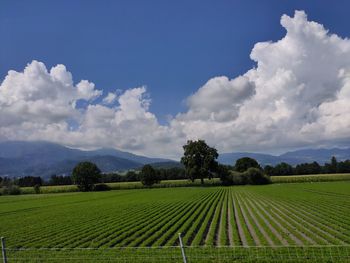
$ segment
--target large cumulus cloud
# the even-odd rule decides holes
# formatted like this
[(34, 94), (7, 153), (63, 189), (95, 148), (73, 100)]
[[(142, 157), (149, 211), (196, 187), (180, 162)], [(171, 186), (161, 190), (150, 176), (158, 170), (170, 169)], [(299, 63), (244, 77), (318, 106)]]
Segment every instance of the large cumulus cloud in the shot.
[[(65, 144), (69, 146), (83, 148), (113, 147), (126, 150), (153, 155), (161, 155), (172, 157), (176, 155), (169, 149), (173, 146), (175, 135), (168, 127), (159, 125), (155, 115), (148, 111), (150, 100), (146, 95), (146, 88), (142, 86), (127, 90), (119, 96), (110, 92), (103, 98), (101, 104), (95, 101), (102, 96), (102, 91), (95, 88), (95, 84), (84, 79), (74, 86), (71, 73), (62, 65), (54, 66), (49, 72), (43, 63), (34, 60), (26, 66), (23, 72), (10, 71), (0, 86), (0, 140), (46, 140)], [(87, 101), (87, 107), (77, 107), (79, 101)]]
[[(212, 78), (187, 99), (188, 111), (178, 114), (166, 125), (160, 125), (155, 115), (149, 111), (150, 100), (143, 86), (116, 93), (108, 93), (102, 98), (102, 91), (97, 89), (92, 82), (84, 80), (75, 85), (70, 72), (61, 64), (48, 71), (43, 63), (33, 61), (21, 72), (10, 71), (0, 86), (0, 139), (44, 139), (62, 143), (75, 147), (113, 147), (154, 156), (177, 157), (181, 154), (181, 146), (188, 139), (204, 139), (221, 151), (240, 151), (245, 150), (266, 151), (305, 146), (330, 146), (346, 144), (350, 138), (350, 40), (329, 33), (321, 24), (308, 21), (304, 11), (296, 11), (293, 18), (283, 14), (281, 24), (286, 30), (285, 37), (275, 42), (270, 41), (257, 43), (250, 54), (251, 59), (256, 62), (256, 66), (244, 74), (233, 79), (223, 76)], [(80, 100), (86, 101), (86, 107), (78, 107)]]
[[(280, 40), (276, 42), (262, 42), (255, 45), (250, 56), (257, 64), (256, 68), (251, 69), (243, 75), (230, 81), (223, 77), (211, 79), (190, 98), (188, 112), (178, 115), (173, 125), (180, 125), (187, 135), (193, 138), (200, 137), (205, 138), (212, 144), (217, 146), (221, 151), (244, 150), (276, 150), (291, 147), (322, 145), (326, 146), (335, 145), (340, 141), (345, 142), (350, 136), (350, 110), (349, 89), (350, 55), (350, 40), (341, 38), (336, 35), (330, 33), (320, 24), (308, 21), (306, 14), (302, 11), (296, 11), (294, 17), (283, 15), (281, 19), (281, 25), (286, 29), (286, 35)], [(244, 78), (246, 84), (240, 84), (242, 90), (233, 83)], [(211, 109), (209, 115), (207, 106), (209, 102), (209, 109), (213, 103), (219, 106)], [(222, 121), (214, 116), (221, 115), (228, 116)], [(192, 118), (195, 111), (197, 118)]]

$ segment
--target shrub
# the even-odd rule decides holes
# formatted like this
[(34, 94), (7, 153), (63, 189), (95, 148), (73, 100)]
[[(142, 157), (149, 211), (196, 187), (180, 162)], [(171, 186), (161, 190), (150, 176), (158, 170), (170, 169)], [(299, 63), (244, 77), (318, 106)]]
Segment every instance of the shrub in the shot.
[(243, 175), (247, 181), (248, 184), (256, 185), (267, 184), (271, 183), (271, 180), (269, 176), (263, 173), (260, 169), (254, 168), (250, 168), (245, 172), (244, 171)]
[(230, 170), (229, 169), (228, 167), (223, 165), (219, 165), (218, 169), (218, 173), (222, 184), (227, 186), (230, 185), (242, 185), (246, 183), (245, 179), (242, 173)]
[(3, 194), (6, 195), (19, 195), (21, 194), (21, 190), (18, 186), (14, 185), (9, 185), (11, 186), (4, 187), (3, 190)]
[(111, 187), (105, 184), (97, 184), (96, 186), (95, 184), (94, 191), (107, 191), (111, 190)]
[(38, 184), (34, 185), (33, 189), (34, 187), (34, 191), (36, 194), (40, 194), (41, 192), (40, 186), (41, 185)]
[(232, 185), (243, 185), (247, 184), (247, 182), (246, 178), (243, 173), (242, 173), (235, 171), (231, 171), (230, 175), (232, 179), (231, 178), (232, 182)]

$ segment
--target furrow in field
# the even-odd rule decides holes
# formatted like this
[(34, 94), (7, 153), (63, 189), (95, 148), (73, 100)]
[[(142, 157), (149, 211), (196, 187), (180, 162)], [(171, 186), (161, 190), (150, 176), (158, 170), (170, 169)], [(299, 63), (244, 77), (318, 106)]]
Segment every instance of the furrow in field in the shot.
[(327, 204), (326, 206), (322, 206), (322, 203), (318, 202), (317, 203), (317, 207), (316, 207), (311, 204), (307, 202), (301, 202), (298, 202), (299, 207), (303, 207), (307, 213), (313, 217), (321, 218), (319, 217), (321, 217), (325, 219), (326, 226), (332, 228), (339, 233), (345, 233), (350, 234), (350, 227), (348, 223), (348, 214), (344, 217), (341, 215), (333, 213), (331, 208), (334, 204)]
[(200, 208), (202, 204), (206, 203), (211, 196), (212, 195), (208, 194), (198, 201), (192, 202), (190, 206), (178, 209), (181, 211), (174, 216), (170, 215), (168, 218), (170, 219), (163, 222), (155, 227), (150, 229), (147, 233), (135, 239), (127, 245), (134, 246), (150, 246), (168, 232), (171, 228), (177, 222), (181, 221), (181, 219), (186, 219), (192, 215), (196, 210)]
[(262, 195), (258, 195), (251, 193), (251, 194), (255, 200), (260, 203), (262, 207), (278, 218), (287, 226), (290, 226), (291, 230), (295, 229), (295, 234), (300, 234), (299, 238), (303, 239), (306, 243), (313, 244), (327, 244), (328, 242), (311, 231), (303, 224), (299, 222), (298, 218), (296, 218), (292, 215), (293, 216), (288, 216), (287, 212), (290, 210), (285, 211), (274, 201), (276, 200), (268, 199)]
[(196, 235), (191, 243), (191, 245), (197, 246), (206, 244), (205, 243), (205, 239), (207, 235), (208, 231), (209, 224), (211, 223), (212, 217), (213, 219), (215, 209), (221, 198), (223, 193), (223, 189), (221, 188), (220, 187), (220, 192), (216, 199), (214, 200), (212, 204), (208, 209), (207, 213), (203, 214), (200, 223), (198, 231), (196, 231)]
[(246, 214), (245, 208), (242, 204), (242, 202), (241, 202), (238, 194), (235, 195), (235, 196), (237, 199), (237, 201), (239, 208), (244, 220), (244, 222), (248, 229), (250, 234), (254, 241), (255, 245), (260, 246), (261, 244), (260, 238), (258, 236), (251, 222), (248, 217), (247, 212)]
[(237, 200), (234, 194), (232, 193), (231, 198), (232, 196), (232, 201), (234, 213), (235, 225), (237, 226), (237, 230), (239, 237), (239, 244), (246, 246), (253, 245), (254, 243), (248, 228), (244, 221), (244, 218), (239, 207)]
[(251, 208), (249, 206), (248, 202), (242, 193), (239, 194), (239, 195), (243, 205), (247, 212), (248, 217), (251, 221), (254, 227), (257, 234), (260, 234), (259, 238), (262, 244), (264, 245), (275, 246), (275, 244), (274, 242), (269, 235), (266, 230), (262, 225), (261, 222), (259, 222), (257, 214), (253, 212)]
[(234, 236), (233, 229), (231, 222), (234, 220), (231, 206), (229, 205), (230, 203), (230, 192), (227, 199), (227, 224), (228, 240), (228, 244), (229, 246), (233, 246), (234, 245), (233, 234)]
[(300, 218), (306, 222), (307, 222), (317, 229), (328, 241), (334, 244), (342, 244), (344, 243), (343, 239), (347, 239), (348, 237), (330, 226), (329, 222), (330, 221), (327, 217), (327, 221), (323, 216), (321, 212), (316, 215), (312, 214), (311, 212), (314, 208), (310, 206), (303, 206), (299, 201), (297, 206), (288, 202), (279, 200), (278, 202), (285, 207), (293, 208)]
[[(53, 239), (57, 239), (59, 236), (66, 235), (69, 233), (75, 232), (80, 233), (82, 228), (86, 225), (90, 224), (91, 223), (95, 223), (97, 219), (96, 217), (91, 218), (90, 216), (85, 222), (83, 217), (81, 224), (75, 227), (69, 224), (66, 226), (58, 228), (53, 228), (51, 224), (46, 225), (46, 227), (41, 227), (40, 231), (45, 233), (45, 237), (41, 236), (38, 236), (36, 232), (31, 228), (27, 228), (29, 229), (24, 233), (23, 233), (25, 238), (24, 238), (22, 242), (21, 240), (17, 240), (17, 242), (22, 245), (19, 247), (23, 247), (25, 246), (29, 243), (37, 243), (37, 241), (44, 242), (48, 239), (52, 244)], [(30, 240), (28, 240), (28, 237), (31, 237)], [(39, 223), (40, 226), (40, 222), (36, 222)], [(58, 220), (60, 219), (55, 218)]]
[(178, 240), (177, 235), (178, 231), (185, 235), (183, 235), (183, 243), (189, 245), (186, 240), (191, 232), (191, 227), (195, 225), (192, 223), (195, 219), (196, 218), (200, 217), (201, 214), (206, 212), (209, 208), (216, 197), (219, 193), (219, 191), (215, 191), (217, 192), (212, 193), (208, 199), (204, 202), (201, 203), (198, 209), (197, 209), (192, 213), (188, 213), (185, 218), (182, 218), (178, 221), (170, 228), (169, 233), (168, 235), (163, 236), (158, 240), (157, 240), (155, 244), (168, 245), (172, 245), (177, 244)]
[(207, 236), (206, 236), (204, 244), (210, 246), (214, 246), (216, 243), (218, 239), (219, 232), (218, 232), (220, 225), (220, 219), (223, 206), (223, 201), (226, 194), (226, 189), (224, 189), (223, 194), (220, 199), (219, 202), (216, 207), (213, 218), (210, 221), (210, 225), (208, 228)]
[[(163, 224), (165, 219), (170, 215), (174, 213), (179, 207), (183, 206), (183, 202), (182, 201), (179, 205), (170, 209), (165, 205), (166, 210), (160, 217), (156, 218), (152, 216), (147, 218), (150, 218), (151, 222), (147, 221), (143, 222), (145, 223), (140, 225), (140, 224), (136, 225), (126, 232), (124, 230), (122, 235), (120, 235), (117, 239), (112, 242), (107, 243), (104, 245), (108, 245), (111, 247), (116, 245), (121, 246), (125, 246), (127, 245), (135, 239), (143, 236), (147, 231), (152, 229), (152, 227)], [(199, 202), (205, 199), (206, 196), (201, 196), (193, 203)]]
[[(274, 204), (272, 208), (273, 209), (281, 214), (282, 213), (283, 213), (290, 218), (293, 219), (294, 222), (298, 223), (299, 227), (302, 226), (303, 232), (306, 233), (310, 237), (314, 236), (313, 240), (317, 239), (317, 244), (330, 244), (328, 243), (334, 244), (334, 238), (327, 233), (325, 235), (325, 232), (316, 227), (311, 223), (305, 220), (304, 219), (301, 212), (299, 210), (295, 209), (292, 210), (294, 212), (290, 213), (292, 207), (281, 204), (278, 200), (274, 200)], [(270, 200), (266, 201), (269, 202)]]
[[(266, 218), (263, 220), (267, 220), (268, 217), (268, 221), (272, 226), (274, 230), (272, 230), (277, 237), (278, 235), (281, 242), (285, 245), (304, 245), (304, 244), (297, 236), (293, 234), (294, 230), (293, 232), (287, 229), (287, 226), (285, 227), (275, 218), (273, 214), (270, 213), (266, 210), (263, 207), (256, 199), (249, 194), (247, 194), (251, 197), (250, 202), (254, 203), (256, 208), (262, 213), (262, 217)], [(283, 219), (279, 218), (277, 219), (281, 220), (284, 224), (285, 225), (289, 223), (287, 222), (283, 222)]]
[(216, 244), (218, 246), (225, 246), (230, 245), (229, 234), (230, 234), (229, 230), (228, 211), (228, 203), (229, 189), (226, 189), (221, 214), (220, 220), (218, 233), (219, 233)]
[[(94, 227), (90, 226), (91, 231), (85, 231), (84, 234), (78, 235), (75, 239), (71, 240), (69, 245), (72, 245), (72, 241), (74, 240), (74, 246), (82, 245), (87, 246), (93, 245), (94, 247), (98, 247), (104, 244), (107, 239), (111, 240), (127, 229), (132, 228), (135, 224), (135, 222), (139, 222), (143, 217), (148, 216), (159, 216), (164, 210), (164, 204), (158, 203), (154, 206), (148, 206), (148, 209), (143, 209), (138, 212), (133, 213), (126, 216), (121, 216), (117, 213), (115, 216), (111, 216), (111, 222), (105, 226), (99, 226)], [(93, 235), (93, 239), (91, 239), (91, 235)], [(158, 211), (155, 213), (152, 211)], [(132, 220), (129, 218), (132, 217)]]
[(191, 245), (193, 241), (196, 237), (198, 234), (199, 230), (202, 225), (203, 221), (204, 221), (207, 214), (210, 209), (218, 196), (220, 196), (221, 191), (218, 191), (208, 203), (203, 206), (203, 208), (197, 211), (196, 212), (196, 213), (192, 215), (190, 219), (186, 222), (187, 226), (185, 227), (183, 232), (185, 233), (183, 240), (184, 244), (189, 245)]
[[(289, 206), (293, 207), (296, 212), (298, 213), (299, 217), (309, 224), (310, 224), (314, 227), (316, 227), (318, 231), (322, 233), (331, 243), (336, 244), (344, 244), (346, 243), (342, 240), (344, 239), (348, 239), (350, 238), (338, 231), (333, 228), (328, 224), (326, 219), (323, 219), (322, 215), (320, 213), (317, 217), (311, 213), (307, 211), (307, 207), (301, 210), (300, 206), (296, 207), (295, 205), (287, 204), (288, 207)], [(278, 201), (282, 203), (285, 207), (286, 205), (283, 201), (282, 201)]]
[(297, 238), (302, 241), (303, 245), (315, 245), (318, 243), (312, 239), (307, 235), (303, 232), (303, 228), (301, 228), (302, 225), (292, 219), (288, 217), (286, 217), (284, 213), (280, 214), (275, 211), (270, 207), (274, 205), (271, 202), (269, 206), (265, 206), (266, 204), (259, 200), (255, 199), (256, 201), (261, 207), (263, 209), (268, 213), (275, 218), (277, 222), (281, 222), (289, 231), (291, 233)]
[[(347, 217), (350, 212), (350, 203), (344, 203), (344, 200), (340, 201), (330, 198), (324, 199), (326, 198), (312, 198), (311, 200), (307, 200), (303, 198), (298, 198), (297, 200), (293, 199), (293, 200), (289, 198), (287, 202), (293, 202), (302, 203), (312, 207), (313, 208), (322, 211), (324, 211), (327, 216), (332, 215), (334, 215), (337, 220), (343, 217), (347, 218)], [(349, 226), (346, 220), (346, 222), (341, 221), (344, 223), (342, 227), (348, 228), (349, 228)], [(318, 204), (315, 208), (314, 204), (316, 203)]]
[[(82, 237), (84, 235), (89, 236), (92, 231), (96, 231), (97, 227), (103, 227), (115, 222), (117, 220), (113, 217), (109, 217), (103, 224), (99, 223), (99, 218), (95, 218), (86, 222), (84, 222), (78, 226), (72, 225), (68, 228), (61, 230), (61, 228), (57, 228), (60, 234), (52, 235), (54, 234), (46, 234), (46, 238), (38, 237), (40, 242), (33, 241), (32, 239), (27, 242), (34, 242), (38, 244), (42, 247), (44, 246), (49, 247), (62, 247), (72, 242), (75, 239), (70, 237), (73, 236), (77, 239)], [(128, 218), (132, 214), (138, 213), (136, 211), (141, 211), (145, 208), (142, 208), (137, 210), (133, 209), (124, 214), (123, 218)], [(90, 231), (83, 231), (87, 229)], [(61, 241), (64, 240), (64, 242)]]
[(152, 221), (150, 222), (144, 227), (137, 230), (136, 229), (129, 235), (125, 238), (119, 242), (118, 246), (136, 246), (140, 244), (151, 235), (156, 232), (164, 226), (164, 223), (178, 211), (182, 208), (186, 210), (191, 208), (193, 204), (194, 203), (191, 203), (186, 206), (185, 204), (181, 204), (178, 206), (173, 208), (165, 213), (159, 218), (158, 217), (155, 221), (152, 217)]
[[(145, 218), (145, 214), (141, 214), (139, 217), (137, 216), (132, 219), (134, 220), (129, 221), (127, 226), (118, 229), (117, 231), (112, 231), (114, 232), (108, 231), (110, 235), (101, 240), (97, 241), (94, 242), (96, 247), (106, 246), (106, 244), (115, 243), (120, 240), (124, 238), (131, 232), (132, 232), (135, 227), (141, 228), (147, 225), (147, 221), (142, 220)], [(155, 220), (161, 217), (167, 209), (164, 205), (162, 207), (156, 210), (151, 210), (149, 214), (149, 216), (153, 217)], [(86, 238), (77, 240), (74, 244), (75, 247), (85, 246), (89, 245), (86, 243), (89, 242), (89, 236), (92, 236), (87, 234)], [(98, 232), (95, 237), (97, 237), (101, 235), (102, 234)], [(106, 230), (104, 229), (100, 229), (104, 232), (106, 232)], [(173, 205), (174, 206), (180, 205), (178, 203)]]
[[(274, 221), (269, 218), (271, 220), (268, 220), (258, 208), (255, 203), (254, 204), (250, 198), (247, 198), (247, 202), (248, 204), (251, 208), (251, 210), (253, 210), (262, 221), (268, 229), (270, 234), (278, 239), (278, 241), (277, 245), (289, 245), (289, 242), (281, 235), (279, 231), (277, 231), (275, 227), (272, 225)], [(280, 230), (281, 230), (281, 228), (277, 229)]]

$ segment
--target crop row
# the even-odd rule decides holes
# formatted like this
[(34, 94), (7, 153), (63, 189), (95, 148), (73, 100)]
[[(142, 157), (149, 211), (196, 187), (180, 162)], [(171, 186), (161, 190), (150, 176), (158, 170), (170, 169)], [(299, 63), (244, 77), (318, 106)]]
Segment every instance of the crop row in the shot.
[(328, 189), (319, 185), (296, 184), (287, 186), (243, 187), (223, 187), (175, 189), (159, 189), (89, 194), (72, 194), (39, 200), (28, 196), (15, 202), (10, 199), (12, 206), (1, 203), (0, 208), (4, 205), (0, 214), (1, 220), (0, 232), (8, 238), (10, 246), (16, 248), (104, 248), (127, 247), (166, 247), (178, 245), (178, 233), (182, 233), (183, 243), (187, 246), (223, 247), (252, 246), (273, 246), (271, 247), (322, 245), (350, 245), (350, 201), (345, 186), (339, 187), (340, 191), (334, 186)]

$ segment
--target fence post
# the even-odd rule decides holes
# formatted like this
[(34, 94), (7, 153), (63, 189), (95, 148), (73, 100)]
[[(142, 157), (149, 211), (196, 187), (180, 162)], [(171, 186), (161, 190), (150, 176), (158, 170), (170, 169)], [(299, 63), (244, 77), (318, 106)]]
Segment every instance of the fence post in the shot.
[(5, 239), (6, 238), (2, 237), (1, 238), (2, 251), (3, 263), (7, 263), (6, 250), (5, 243)]
[(181, 236), (181, 233), (178, 233), (179, 237), (179, 241), (182, 254), (183, 260), (184, 263), (187, 263), (187, 261), (184, 248)]

